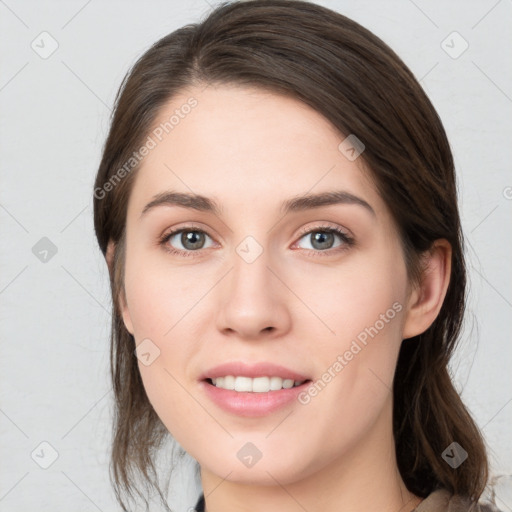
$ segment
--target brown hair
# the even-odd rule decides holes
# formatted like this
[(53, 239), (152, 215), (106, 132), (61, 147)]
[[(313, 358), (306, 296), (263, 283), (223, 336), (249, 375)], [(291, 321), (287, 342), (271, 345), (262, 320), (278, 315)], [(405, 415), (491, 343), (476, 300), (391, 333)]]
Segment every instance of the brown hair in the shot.
[[(123, 324), (118, 303), (119, 293), (123, 293), (124, 238), (128, 198), (137, 166), (110, 188), (105, 187), (148, 135), (158, 112), (172, 97), (191, 85), (220, 83), (254, 86), (300, 99), (327, 118), (343, 135), (354, 134), (366, 145), (363, 158), (400, 231), (407, 266), (411, 280), (421, 280), (420, 256), (439, 238), (447, 239), (452, 247), (452, 275), (444, 302), (437, 319), (425, 333), (402, 342), (393, 385), (394, 406), (393, 425), (399, 471), (408, 489), (422, 498), (439, 487), (478, 500), (489, 476), (484, 440), (452, 383), (447, 365), (457, 342), (465, 307), (466, 275), (453, 160), (443, 125), (421, 86), (400, 58), (378, 37), (345, 16), (309, 2), (288, 0), (254, 0), (219, 4), (201, 23), (185, 26), (160, 39), (134, 64), (120, 87), (95, 184), (94, 215), (96, 237), (104, 255), (110, 240), (116, 244), (110, 276), (114, 307), (111, 338), (111, 373), (115, 398), (115, 422), (111, 464), (113, 483), (119, 503), (124, 507), (123, 496), (143, 495), (137, 485), (137, 476), (142, 475), (151, 488), (158, 488), (153, 457), (168, 433), (148, 401), (138, 370), (134, 340)], [(470, 454), (455, 470), (442, 459), (442, 452), (455, 440)]]

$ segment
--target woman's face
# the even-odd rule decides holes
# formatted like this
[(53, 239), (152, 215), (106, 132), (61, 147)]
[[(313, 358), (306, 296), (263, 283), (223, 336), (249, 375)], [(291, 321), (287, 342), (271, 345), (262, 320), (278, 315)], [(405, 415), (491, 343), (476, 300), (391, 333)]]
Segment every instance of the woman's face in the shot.
[[(175, 97), (160, 113), (132, 190), (127, 213), (124, 322), (138, 345), (139, 368), (149, 400), (166, 427), (183, 448), (200, 463), (202, 470), (237, 482), (286, 483), (297, 481), (321, 470), (354, 463), (355, 456), (370, 457), (377, 450), (388, 450), (391, 443), (392, 380), (407, 318), (409, 287), (399, 236), (389, 212), (348, 141), (339, 147), (344, 138), (318, 113), (299, 101), (259, 90), (225, 85), (193, 88)], [(204, 196), (209, 199), (174, 203), (170, 193)], [(232, 375), (218, 384), (235, 390), (214, 387), (206, 378)], [(322, 194), (336, 193), (337, 200), (318, 200)], [(296, 388), (287, 388), (290, 379), (305, 383)], [(213, 372), (214, 367), (233, 363), (233, 367)], [(280, 387), (284, 383), (285, 389), (267, 391), (269, 385)]]

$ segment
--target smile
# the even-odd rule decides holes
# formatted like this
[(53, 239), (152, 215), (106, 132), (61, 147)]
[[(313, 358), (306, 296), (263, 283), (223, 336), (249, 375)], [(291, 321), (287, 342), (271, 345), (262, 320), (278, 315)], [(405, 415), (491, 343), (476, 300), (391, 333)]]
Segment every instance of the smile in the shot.
[(296, 381), (292, 379), (286, 379), (276, 376), (269, 377), (265, 376), (253, 378), (242, 376), (227, 375), (227, 376), (208, 379), (214, 386), (227, 390), (233, 390), (239, 392), (265, 393), (271, 391), (277, 391), (283, 389), (287, 389), (299, 386), (305, 382), (304, 380)]

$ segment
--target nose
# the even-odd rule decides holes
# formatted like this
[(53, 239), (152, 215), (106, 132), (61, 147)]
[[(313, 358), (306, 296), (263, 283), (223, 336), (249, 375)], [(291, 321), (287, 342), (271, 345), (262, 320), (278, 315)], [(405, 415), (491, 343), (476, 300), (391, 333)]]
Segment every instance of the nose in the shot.
[(273, 338), (286, 334), (291, 326), (290, 311), (287, 302), (290, 295), (282, 281), (276, 276), (279, 272), (271, 263), (268, 252), (264, 250), (255, 261), (250, 262), (235, 252), (232, 259), (232, 268), (228, 275), (222, 280), (222, 285), (219, 289), (218, 303), (220, 307), (216, 320), (219, 331), (226, 335), (246, 340), (253, 340)]

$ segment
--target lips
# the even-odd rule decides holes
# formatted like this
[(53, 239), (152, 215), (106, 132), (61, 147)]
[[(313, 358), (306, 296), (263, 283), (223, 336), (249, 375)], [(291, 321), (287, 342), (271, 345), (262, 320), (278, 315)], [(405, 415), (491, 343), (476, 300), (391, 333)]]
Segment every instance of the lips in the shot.
[(311, 377), (307, 375), (277, 364), (266, 362), (247, 364), (240, 361), (227, 362), (209, 369), (200, 375), (199, 380), (206, 380), (230, 375), (254, 378), (259, 377), (280, 377), (283, 379), (290, 379), (294, 381), (302, 381), (311, 380)]
[(247, 417), (251, 418), (264, 417), (274, 413), (287, 407), (301, 407), (298, 396), (305, 391), (312, 382), (308, 380), (297, 386), (264, 392), (241, 392), (220, 388), (210, 383), (208, 378), (199, 382), (199, 388), (204, 395), (214, 404), (225, 412), (240, 417)]

